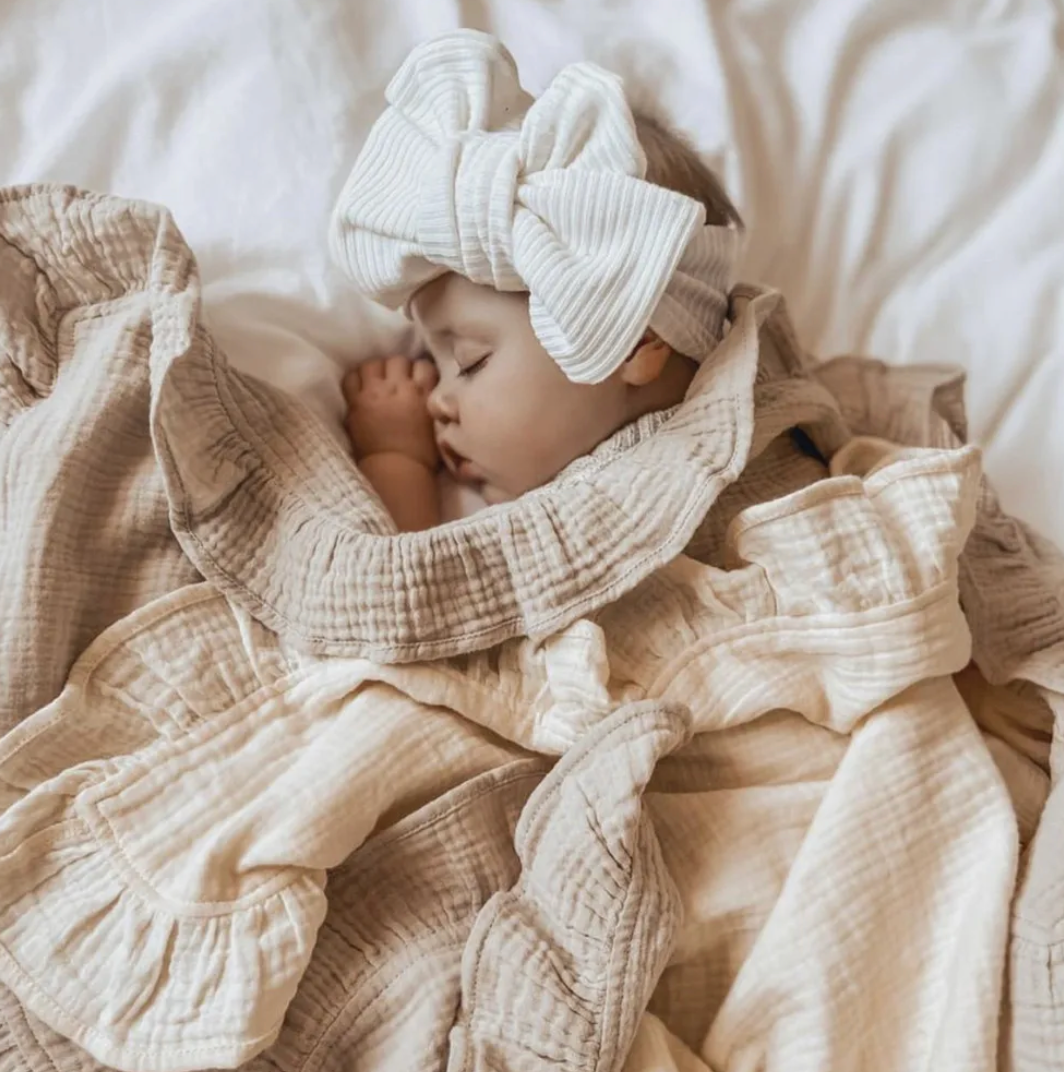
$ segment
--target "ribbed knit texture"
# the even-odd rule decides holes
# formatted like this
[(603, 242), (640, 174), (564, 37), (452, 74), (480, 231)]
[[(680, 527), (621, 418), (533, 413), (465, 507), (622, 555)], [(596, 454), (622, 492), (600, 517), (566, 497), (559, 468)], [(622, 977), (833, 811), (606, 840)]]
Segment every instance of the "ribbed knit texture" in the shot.
[(608, 377), (631, 353), (648, 324), (677, 350), (701, 361), (720, 339), (738, 236), (730, 229), (704, 226), (705, 209), (695, 200), (644, 181), (645, 160), (619, 78), (588, 62), (564, 68), (537, 101), (521, 89), (512, 57), (495, 38), (465, 29), (420, 45), (408, 57), (385, 92), (389, 105), (373, 127), (334, 209), (329, 240), (337, 262), (362, 292), (391, 308), (402, 307), (423, 284), (447, 270), (502, 291), (528, 291), (530, 318), (539, 341), (572, 381), (591, 384)]

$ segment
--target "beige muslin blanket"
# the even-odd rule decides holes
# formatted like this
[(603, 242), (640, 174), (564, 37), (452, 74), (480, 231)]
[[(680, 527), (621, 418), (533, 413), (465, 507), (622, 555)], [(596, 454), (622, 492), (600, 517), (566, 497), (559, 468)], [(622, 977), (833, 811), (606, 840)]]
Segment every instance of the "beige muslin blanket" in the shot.
[(427, 533), (400, 535), (349, 460), (297, 402), (229, 368), (201, 322), (195, 261), (163, 209), (42, 185), (0, 194), (0, 836), (0, 1072), (368, 1069), (868, 1070), (1054, 1068), (1064, 1061), (1064, 745), (1064, 571), (1057, 551), (1001, 512), (966, 440), (959, 378), (945, 369), (896, 369), (850, 357), (819, 365), (797, 347), (778, 294), (744, 286), (732, 293), (729, 332), (679, 408), (638, 421), (530, 496)]

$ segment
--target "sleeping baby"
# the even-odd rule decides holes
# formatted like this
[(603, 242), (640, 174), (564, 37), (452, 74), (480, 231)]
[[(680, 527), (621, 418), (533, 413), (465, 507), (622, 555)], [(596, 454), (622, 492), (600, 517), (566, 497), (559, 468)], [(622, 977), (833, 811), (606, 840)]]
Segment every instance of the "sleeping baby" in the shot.
[[(510, 54), (492, 37), (462, 30), (429, 42), (413, 52), (388, 88), (389, 107), (374, 126), (337, 205), (332, 229), (333, 253), (360, 290), (381, 303), (408, 313), (432, 361), (397, 356), (365, 363), (346, 377), (347, 428), (359, 466), (402, 532), (432, 528), (442, 520), (437, 475), (440, 465), (490, 503), (506, 501), (549, 482), (571, 463), (644, 414), (674, 407), (684, 399), (700, 363), (720, 342), (741, 222), (718, 180), (688, 145), (654, 118), (632, 114), (618, 78), (591, 64), (572, 64), (535, 102), (520, 88)], [(448, 79), (473, 71), (462, 95), (448, 90)], [(454, 135), (437, 148), (440, 131)]]
[[(194, 262), (165, 213), (52, 188), (6, 225), (42, 259), (52, 275), (19, 258), (4, 300), (57, 331), (63, 294), (98, 293), (152, 349), (128, 358), (152, 383), (151, 438), (189, 574), (152, 566), (153, 583), (178, 584), (99, 634), (71, 670), (67, 687), (0, 741), (0, 980), (34, 1014), (110, 1068), (155, 1072), (218, 1068), (597, 1068), (653, 1070), (992, 1068), (1021, 833), (1030, 840), (1048, 788), (1049, 731), (1033, 697), (1064, 703), (1057, 567), (998, 511), (964, 435), (959, 398), (939, 369), (896, 369), (852, 357), (816, 366), (797, 343), (778, 294), (731, 280), (741, 224), (717, 182), (691, 151), (654, 121), (634, 117), (617, 78), (587, 63), (564, 68), (537, 100), (521, 90), (512, 58), (492, 37), (464, 31), (419, 46), (401, 67), (335, 210), (332, 252), (362, 293), (411, 317), (433, 360), (370, 362), (348, 381), (350, 435), (363, 479), (298, 403), (232, 369), (198, 326)], [(436, 488), (441, 467), (496, 506), (449, 526)], [(1045, 945), (1031, 942), (1017, 985), (1048, 993)], [(88, 367), (113, 369), (111, 333), (89, 333)], [(54, 240), (56, 212), (76, 237), (91, 223), (89, 246)], [(994, 728), (984, 741), (959, 688)], [(1015, 707), (994, 679), (1024, 681)], [(112, 280), (130, 280), (133, 302), (115, 302)], [(910, 456), (867, 435), (917, 447)]]

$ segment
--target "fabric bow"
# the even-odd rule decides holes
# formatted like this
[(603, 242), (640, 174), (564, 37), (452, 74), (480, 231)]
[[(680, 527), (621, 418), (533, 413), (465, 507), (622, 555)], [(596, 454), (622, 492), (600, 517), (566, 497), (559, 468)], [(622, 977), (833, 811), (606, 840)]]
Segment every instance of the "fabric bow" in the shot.
[(563, 69), (538, 100), (522, 90), (513, 57), (494, 37), (469, 30), (447, 34), (414, 48), (386, 90), (387, 109), (373, 127), (334, 209), (330, 238), (334, 258), (362, 291), (388, 308), (401, 308), (426, 283), (450, 270), (501, 291), (528, 291), (530, 320), (540, 343), (572, 381), (592, 384), (608, 377), (636, 347), (674, 276), (678, 276), (663, 335), (672, 346), (699, 359), (719, 340), (734, 242), (725, 228), (705, 228), (705, 208), (693, 199), (644, 181), (646, 162), (619, 77), (590, 63), (576, 63)]

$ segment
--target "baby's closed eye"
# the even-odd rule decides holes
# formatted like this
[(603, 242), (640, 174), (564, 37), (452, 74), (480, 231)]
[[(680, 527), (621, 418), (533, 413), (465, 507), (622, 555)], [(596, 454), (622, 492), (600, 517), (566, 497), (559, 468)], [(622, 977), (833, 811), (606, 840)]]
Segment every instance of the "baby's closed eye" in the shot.
[(492, 355), (490, 351), (467, 362), (460, 359), (458, 376), (462, 378), (470, 378), (482, 370)]

